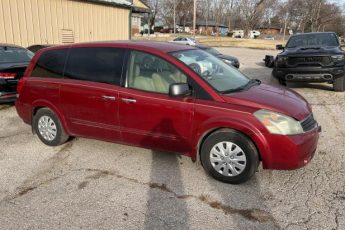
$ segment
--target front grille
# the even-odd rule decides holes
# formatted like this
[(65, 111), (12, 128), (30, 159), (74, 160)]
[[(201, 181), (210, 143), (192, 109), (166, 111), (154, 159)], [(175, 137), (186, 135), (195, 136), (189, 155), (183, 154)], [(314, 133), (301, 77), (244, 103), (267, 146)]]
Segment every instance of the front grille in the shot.
[(310, 115), (305, 119), (301, 122), (302, 127), (305, 132), (312, 130), (317, 124), (317, 123), (314, 118), (312, 113), (311, 115)]
[(332, 62), (331, 58), (328, 56), (312, 56), (308, 57), (289, 57), (288, 60), (288, 65), (294, 66), (298, 65), (302, 65), (306, 66), (309, 64), (327, 65), (330, 65)]

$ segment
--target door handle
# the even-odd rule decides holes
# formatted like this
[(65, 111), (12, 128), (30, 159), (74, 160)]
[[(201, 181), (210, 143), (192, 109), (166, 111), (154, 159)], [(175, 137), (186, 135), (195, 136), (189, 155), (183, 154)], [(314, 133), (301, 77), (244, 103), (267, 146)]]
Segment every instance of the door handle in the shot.
[(115, 101), (116, 99), (116, 97), (112, 96), (103, 95), (102, 98), (104, 100)]
[(122, 98), (122, 101), (129, 103), (136, 103), (136, 100), (135, 99), (127, 98)]

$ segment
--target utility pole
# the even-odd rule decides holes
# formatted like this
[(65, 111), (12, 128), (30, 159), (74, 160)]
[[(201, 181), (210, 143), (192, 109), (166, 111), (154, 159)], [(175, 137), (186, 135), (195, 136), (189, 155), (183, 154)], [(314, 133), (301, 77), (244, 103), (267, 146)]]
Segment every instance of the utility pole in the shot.
[(176, 34), (176, 0), (174, 0), (174, 27), (173, 28), (174, 32), (173, 32), (175, 36)]
[(284, 23), (283, 39), (283, 41), (285, 41), (286, 31), (287, 25), (288, 13), (286, 13)]
[(193, 15), (193, 37), (195, 41), (196, 31), (196, 0), (194, 0), (194, 4)]

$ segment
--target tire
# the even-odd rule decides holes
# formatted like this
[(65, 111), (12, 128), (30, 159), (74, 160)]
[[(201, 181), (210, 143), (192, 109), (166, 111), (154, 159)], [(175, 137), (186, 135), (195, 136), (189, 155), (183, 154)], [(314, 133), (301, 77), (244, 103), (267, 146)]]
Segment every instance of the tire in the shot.
[(287, 86), (286, 80), (282, 79), (279, 78), (278, 80), (280, 85), (285, 86)]
[(344, 80), (345, 76), (344, 76), (334, 79), (333, 86), (334, 91), (337, 92), (344, 92), (345, 89), (344, 82), (345, 84)]
[[(259, 164), (259, 154), (253, 142), (246, 136), (236, 131), (228, 129), (222, 129), (211, 134), (204, 142), (201, 148), (201, 162), (206, 172), (208, 172), (211, 176), (220, 181), (231, 184), (237, 184), (242, 183), (250, 179), (255, 173)], [(225, 151), (223, 151), (223, 156), (221, 153), (221, 145)], [(227, 150), (232, 148), (232, 153)], [(221, 159), (222, 155), (224, 159)], [(235, 157), (232, 160), (231, 157)], [(219, 170), (216, 170), (217, 166)]]
[(41, 108), (43, 109), (39, 109), (34, 117), (33, 127), (40, 140), (45, 144), (51, 146), (56, 146), (64, 144), (68, 139), (69, 137), (65, 132), (63, 128), (59, 119), (54, 112), (47, 108)]

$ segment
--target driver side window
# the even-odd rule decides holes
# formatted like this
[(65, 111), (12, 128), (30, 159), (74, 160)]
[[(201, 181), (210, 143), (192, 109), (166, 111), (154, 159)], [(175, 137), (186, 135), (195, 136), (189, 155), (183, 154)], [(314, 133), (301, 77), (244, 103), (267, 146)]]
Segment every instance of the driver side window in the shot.
[(128, 74), (127, 87), (140, 90), (152, 92), (168, 94), (170, 85), (176, 83), (187, 83), (187, 76), (181, 72), (178, 68), (164, 60), (154, 55), (142, 52), (136, 51), (132, 51), (130, 57), (128, 70)]

